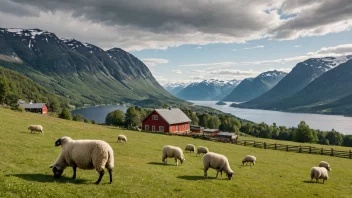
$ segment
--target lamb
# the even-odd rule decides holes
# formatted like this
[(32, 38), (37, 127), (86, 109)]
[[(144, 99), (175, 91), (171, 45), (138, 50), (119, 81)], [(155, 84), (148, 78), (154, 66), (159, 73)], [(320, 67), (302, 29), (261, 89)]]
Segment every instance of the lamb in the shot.
[(327, 169), (328, 171), (332, 171), (332, 169), (329, 164), (329, 163), (325, 161), (321, 161), (319, 164), (319, 167), (323, 167)]
[(112, 170), (114, 166), (114, 154), (112, 149), (110, 145), (104, 141), (100, 140), (74, 140), (66, 136), (59, 139), (55, 142), (55, 146), (61, 146), (62, 148), (61, 152), (59, 156), (55, 162), (50, 166), (56, 178), (60, 178), (65, 168), (69, 166), (73, 168), (73, 175), (72, 179), (76, 178), (76, 168), (90, 170), (95, 168), (98, 173), (99, 173), (99, 177), (95, 184), (99, 184), (104, 174), (104, 168), (107, 168), (109, 173), (110, 179), (110, 183), (112, 183)]
[(205, 177), (207, 177), (207, 172), (209, 168), (212, 168), (217, 170), (216, 178), (218, 178), (218, 174), (220, 171), (221, 175), (221, 180), (222, 178), (222, 171), (226, 171), (225, 172), (227, 175), (229, 180), (231, 180), (234, 173), (231, 169), (227, 158), (223, 155), (212, 152), (209, 152), (203, 156), (204, 174)]
[(316, 179), (316, 183), (319, 183), (319, 179), (323, 179), (323, 185), (325, 181), (326, 180), (330, 177), (328, 177), (328, 172), (326, 168), (324, 167), (312, 167), (311, 170), (310, 174), (311, 176), (311, 180), (312, 182), (314, 177)]
[(203, 155), (209, 152), (208, 148), (203, 146), (199, 146), (197, 149), (197, 153), (196, 156), (200, 155), (200, 153), (203, 153)]
[(121, 142), (122, 141), (127, 142), (127, 139), (125, 135), (119, 135), (117, 141), (117, 142)]
[(187, 144), (187, 147), (186, 145), (185, 151), (189, 151), (194, 153), (195, 149), (195, 146), (192, 144)]
[(30, 130), (32, 134), (34, 130), (34, 134), (36, 131), (42, 133), (40, 134), (44, 135), (43, 128), (41, 125), (30, 125), (28, 128), (28, 130)]
[(167, 158), (174, 158), (176, 166), (178, 166), (178, 162), (177, 159), (178, 159), (182, 165), (185, 160), (182, 149), (178, 147), (167, 145), (163, 147), (162, 152), (162, 162), (164, 162), (164, 164), (167, 164)]
[(254, 167), (256, 161), (256, 157), (251, 155), (248, 155), (244, 157), (242, 161), (243, 167), (245, 162), (247, 166), (248, 161), (249, 162), (251, 166), (252, 163)]

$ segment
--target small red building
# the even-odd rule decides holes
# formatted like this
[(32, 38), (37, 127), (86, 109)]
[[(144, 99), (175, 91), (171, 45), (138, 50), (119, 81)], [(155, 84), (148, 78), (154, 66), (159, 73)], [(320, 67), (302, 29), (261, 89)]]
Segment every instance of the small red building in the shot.
[(209, 136), (213, 136), (212, 137), (217, 135), (220, 131), (219, 129), (204, 129), (203, 131), (203, 135)]
[(190, 131), (190, 125), (191, 121), (186, 114), (183, 113), (180, 109), (176, 108), (170, 108), (166, 109), (154, 109), (142, 122), (142, 129), (146, 131), (172, 133), (185, 133)]
[(29, 104), (22, 104), (18, 105), (21, 106), (26, 110), (24, 111), (38, 113), (43, 114), (47, 114), (48, 110), (48, 108), (46, 104), (44, 103), (33, 103)]
[(204, 127), (192, 125), (190, 127), (190, 131), (194, 133), (203, 133), (204, 129)]

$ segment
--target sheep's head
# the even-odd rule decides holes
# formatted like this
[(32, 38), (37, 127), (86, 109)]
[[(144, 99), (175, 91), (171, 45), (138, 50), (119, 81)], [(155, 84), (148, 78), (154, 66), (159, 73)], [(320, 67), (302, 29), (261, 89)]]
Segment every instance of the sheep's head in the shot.
[(332, 168), (329, 166), (327, 170), (330, 171), (332, 171)]
[(51, 167), (54, 174), (55, 179), (56, 178), (60, 178), (62, 175), (64, 170), (65, 169), (56, 164), (54, 164), (50, 166), (50, 169)]
[(55, 142), (55, 146), (60, 146), (67, 142), (67, 141), (72, 140), (70, 137), (65, 136), (65, 137), (60, 138)]
[(231, 171), (227, 173), (228, 179), (231, 180), (233, 175), (235, 174), (235, 173)]
[(180, 161), (181, 163), (182, 165), (185, 160), (184, 156)]

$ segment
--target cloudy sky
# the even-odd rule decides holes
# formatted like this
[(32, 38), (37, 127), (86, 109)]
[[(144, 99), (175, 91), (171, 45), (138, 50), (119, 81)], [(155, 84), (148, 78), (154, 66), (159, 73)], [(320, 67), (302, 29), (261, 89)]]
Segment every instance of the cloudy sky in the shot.
[(285, 71), (289, 71), (298, 62), (311, 57), (334, 56), (352, 54), (352, 4), (350, 0), (176, 0), (170, 1), (158, 0), (7, 0), (0, 0), (0, 27), (33, 28), (40, 28), (54, 33), (63, 38), (74, 38), (81, 41), (91, 43), (106, 49), (114, 47), (120, 47), (130, 52), (145, 62), (160, 83), (184, 81), (196, 81), (213, 78), (224, 79), (242, 79), (255, 76), (262, 72), (275, 69)]

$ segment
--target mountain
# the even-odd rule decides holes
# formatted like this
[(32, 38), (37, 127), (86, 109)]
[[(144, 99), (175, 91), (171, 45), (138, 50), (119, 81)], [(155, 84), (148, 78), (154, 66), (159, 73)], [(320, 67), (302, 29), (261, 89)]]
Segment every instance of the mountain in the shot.
[(178, 103), (182, 101), (168, 93), (154, 78), (146, 65), (137, 58), (125, 51), (119, 48), (114, 48), (106, 51), (94, 45), (78, 41), (74, 39), (60, 39), (53, 33), (37, 29), (10, 29), (0, 28), (0, 65), (23, 74), (32, 79), (47, 89), (59, 95), (67, 97), (71, 103), (80, 106), (86, 103), (91, 104), (113, 103), (120, 102), (134, 102), (152, 99), (155, 100), (160, 100), (166, 103)]
[(254, 78), (249, 78), (245, 79), (227, 96), (222, 100), (224, 101), (241, 102), (251, 100), (259, 96), (273, 87), (283, 78), (284, 78), (287, 73), (274, 70), (275, 71), (271, 71), (265, 72), (261, 74)]
[(312, 82), (302, 90), (287, 98), (282, 100), (278, 103), (275, 104), (277, 109), (280, 109), (289, 111), (312, 112), (325, 113), (329, 113), (339, 111), (344, 107), (344, 112), (351, 111), (352, 80), (352, 59), (330, 70), (319, 77)]
[[(9, 87), (10, 92), (6, 98), (7, 99), (6, 104), (15, 106), (18, 99), (20, 99), (26, 102), (34, 101), (35, 102), (44, 102), (48, 104), (50, 109), (53, 105), (52, 104), (56, 102), (60, 108), (60, 103), (64, 103), (65, 99), (57, 97), (55, 94), (49, 91), (23, 75), (14, 71), (1, 67), (0, 68), (0, 76), (4, 76), (7, 80)], [(56, 110), (58, 109), (53, 109)]]
[(173, 95), (175, 95), (176, 96), (178, 92), (179, 92), (183, 89), (188, 86), (188, 83), (169, 83), (163, 86), (167, 91)]
[(236, 80), (227, 81), (221, 80), (212, 79), (208, 80), (205, 80), (201, 82), (198, 82), (192, 83), (175, 95), (178, 97), (185, 100), (218, 100), (222, 99), (225, 95), (227, 95), (238, 85), (240, 81)]
[(326, 72), (340, 64), (341, 64), (352, 58), (351, 56), (344, 56), (342, 57), (334, 57), (316, 58), (312, 58), (305, 61), (299, 63), (293, 68), (291, 72), (284, 77), (278, 84), (268, 91), (256, 98), (247, 102), (239, 104), (233, 104), (232, 106), (247, 108), (270, 109), (276, 109), (276, 105), (281, 100), (290, 96), (301, 90), (305, 87), (315, 79), (319, 77)]

